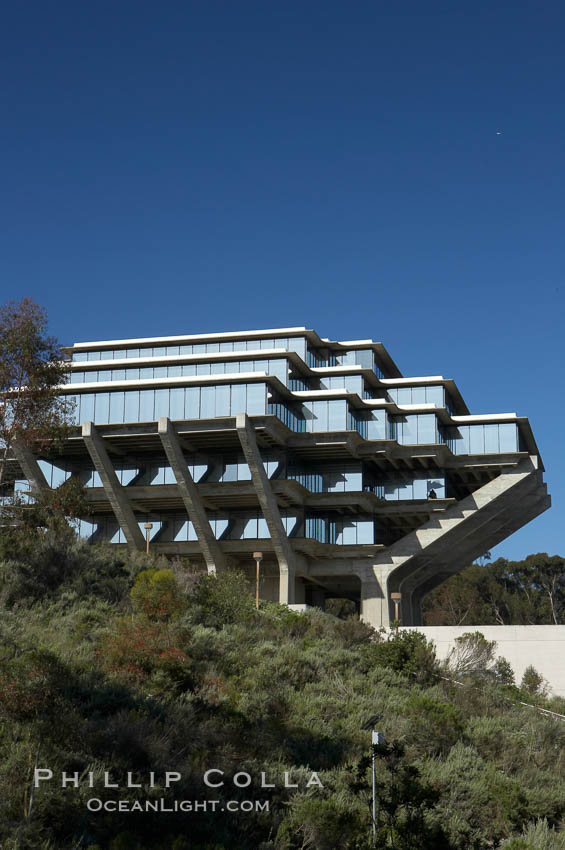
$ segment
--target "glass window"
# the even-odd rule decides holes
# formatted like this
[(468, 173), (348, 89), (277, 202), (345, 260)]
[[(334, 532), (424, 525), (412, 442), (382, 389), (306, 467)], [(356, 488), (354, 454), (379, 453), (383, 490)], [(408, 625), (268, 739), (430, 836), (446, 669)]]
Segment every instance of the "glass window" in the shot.
[(124, 421), (124, 392), (110, 392), (110, 404), (109, 421), (118, 423)]
[(441, 386), (435, 386), (431, 387), (426, 387), (426, 402), (435, 404), (438, 407), (445, 407), (444, 388)]
[(328, 431), (339, 430), (346, 430), (346, 402), (343, 400), (332, 400), (327, 403), (328, 409)]
[(80, 418), (80, 423), (90, 421), (95, 422), (95, 403), (96, 393), (86, 393), (81, 395)]
[(155, 404), (154, 419), (156, 420), (162, 417), (169, 417), (169, 389), (157, 389), (155, 392)]
[(95, 406), (96, 417), (95, 421), (99, 424), (107, 424), (110, 420), (109, 412), (110, 408), (110, 393), (96, 393)]
[(499, 449), (499, 428), (498, 424), (486, 424), (484, 427), (484, 447), (485, 453), (498, 453)]
[(188, 541), (188, 520), (179, 520), (175, 518), (173, 529), (174, 541)]
[(178, 377), (182, 375), (182, 369), (181, 365), (175, 365), (167, 367), (167, 371), (168, 377)]
[(248, 415), (258, 415), (265, 414), (266, 410), (266, 389), (265, 384), (260, 383), (256, 384), (251, 384), (247, 385), (247, 411)]
[(203, 364), (196, 364), (196, 375), (211, 375), (211, 363), (205, 363)]
[(480, 454), (484, 453), (484, 430), (482, 425), (477, 426), (470, 426), (469, 454)]
[(514, 452), (518, 451), (518, 429), (516, 424), (510, 423), (501, 423), (499, 426), (499, 452)]
[(345, 482), (345, 490), (358, 492), (362, 490), (362, 472), (360, 466), (358, 468), (346, 467)]
[(200, 387), (187, 387), (185, 393), (185, 415), (187, 419), (198, 419), (200, 416)]
[[(114, 358), (112, 358), (116, 360), (119, 359), (125, 359), (126, 357), (126, 353), (127, 353), (125, 349), (118, 349), (114, 351)], [(105, 352), (104, 355), (103, 359), (107, 359), (107, 356)]]
[(218, 385), (216, 388), (216, 410), (215, 414), (217, 417), (222, 416), (230, 416), (230, 384), (226, 385)]
[(249, 467), (246, 462), (239, 462), (237, 465), (237, 480), (242, 481), (251, 480), (251, 472)]
[(179, 346), (177, 345), (173, 345), (171, 346), (167, 346), (166, 349), (166, 354), (170, 356), (180, 355), (179, 354)]
[(328, 430), (328, 402), (322, 401), (313, 401), (311, 405), (313, 415), (312, 426), (313, 432), (324, 432)]
[(418, 444), (433, 444), (437, 442), (437, 437), (436, 416), (433, 414), (425, 415), (417, 415), (418, 425)]
[(403, 444), (417, 444), (417, 416), (407, 416), (399, 421), (399, 442)]
[(413, 491), (412, 498), (417, 499), (427, 499), (428, 491), (428, 484), (427, 479), (415, 479), (413, 483)]
[(288, 350), (296, 352), (301, 358), (306, 363), (306, 338), (290, 338), (288, 341)]
[(386, 427), (387, 421), (387, 415), (385, 411), (373, 411), (370, 415), (367, 424), (367, 438), (371, 440), (382, 440), (387, 439)]
[(144, 422), (154, 421), (154, 390), (140, 390), (140, 397), (139, 421)]
[(372, 521), (362, 520), (364, 521), (357, 521), (357, 544), (374, 544), (374, 525)]
[(242, 537), (243, 539), (256, 538), (257, 536), (257, 517), (249, 518), (244, 521), (244, 525)]
[(87, 354), (87, 360), (90, 361), (97, 361), (101, 359), (100, 355), (100, 351), (89, 351)]
[(182, 371), (182, 375), (185, 376), (195, 376), (196, 374), (196, 368), (195, 364), (185, 364), (181, 366)]
[(365, 350), (359, 350), (355, 352), (356, 359), (356, 363), (364, 368), (373, 369), (373, 353), (372, 349), (367, 349)]
[(180, 387), (175, 387), (170, 389), (170, 418), (174, 420), (181, 420), (185, 418), (185, 395), (184, 388)]
[(201, 404), (200, 419), (215, 418), (215, 393), (216, 387), (212, 386), (203, 386), (201, 389)]
[(274, 377), (277, 377), (285, 386), (287, 383), (287, 376), (288, 374), (287, 361), (282, 359), (270, 360), (265, 363), (263, 367), (268, 373)]
[(237, 464), (233, 462), (226, 462), (224, 470), (221, 480), (225, 482), (238, 480), (237, 477)]
[(84, 362), (88, 360), (87, 352), (79, 351), (75, 351), (77, 352), (73, 352), (72, 357), (73, 362)]
[(458, 454), (468, 454), (470, 451), (470, 439), (469, 426), (462, 426), (458, 429), (459, 431), (459, 438), (456, 444)]

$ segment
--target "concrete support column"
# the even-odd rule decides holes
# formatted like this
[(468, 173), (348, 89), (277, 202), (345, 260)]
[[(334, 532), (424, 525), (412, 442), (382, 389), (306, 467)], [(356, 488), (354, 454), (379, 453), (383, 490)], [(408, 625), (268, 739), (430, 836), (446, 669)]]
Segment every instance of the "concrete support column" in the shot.
[(376, 566), (366, 572), (360, 574), (361, 584), (361, 607), (360, 615), (362, 620), (377, 629), (382, 626), (386, 627), (390, 626), (391, 618), (388, 589), (388, 579), (389, 569)]
[(84, 422), (82, 426), (82, 436), (87, 449), (101, 480), (112, 509), (129, 545), (143, 551), (145, 547), (145, 539), (136, 519), (126, 494), (118, 479), (101, 437), (92, 422)]
[(13, 446), (13, 452), (26, 478), (30, 482), (30, 487), (33, 492), (39, 493), (43, 490), (49, 489), (49, 485), (37, 460), (30, 448), (22, 444), (15, 443)]
[(245, 412), (236, 416), (236, 426), (243, 452), (250, 470), (254, 487), (265, 519), (267, 524), (279, 566), (279, 602), (286, 604), (294, 604), (295, 564), (294, 555), (281, 519), (279, 508), (264, 467), (256, 439), (254, 430)]
[(208, 520), (206, 512), (199, 495), (197, 487), (191, 475), (174, 427), (168, 418), (164, 417), (159, 419), (158, 426), (158, 432), (170, 466), (173, 472), (188, 515), (194, 526), (209, 574), (215, 574), (217, 568), (222, 569), (225, 565), (225, 559)]

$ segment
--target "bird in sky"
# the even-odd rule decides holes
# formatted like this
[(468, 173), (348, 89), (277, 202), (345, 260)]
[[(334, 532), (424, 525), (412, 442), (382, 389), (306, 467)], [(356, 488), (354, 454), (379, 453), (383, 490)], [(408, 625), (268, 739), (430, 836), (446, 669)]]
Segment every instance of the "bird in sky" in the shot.
[(498, 136), (502, 135), (502, 132), (500, 131), (496, 131), (496, 135)]

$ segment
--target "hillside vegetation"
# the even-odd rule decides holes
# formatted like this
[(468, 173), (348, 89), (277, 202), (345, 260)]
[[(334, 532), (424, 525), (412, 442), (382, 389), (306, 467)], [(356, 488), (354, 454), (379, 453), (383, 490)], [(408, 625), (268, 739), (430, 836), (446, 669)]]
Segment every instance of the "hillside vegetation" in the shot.
[[(463, 686), (445, 680), (431, 645), (416, 631), (380, 635), (356, 619), (340, 620), (316, 612), (301, 616), (273, 603), (263, 603), (258, 611), (242, 577), (231, 572), (217, 578), (194, 575), (188, 565), (117, 553), (110, 547), (87, 547), (61, 531), (54, 533), (3, 534), (1, 546), (0, 767), (0, 844), (3, 850), (146, 850), (248, 850), (280, 850), (360, 848), (555, 850), (565, 847), (559, 828), (565, 812), (565, 723), (512, 703), (533, 696), (512, 686), (505, 663), (486, 663), (463, 676)], [(166, 800), (269, 801), (269, 811), (124, 812), (88, 811), (88, 799)], [(360, 730), (367, 717), (382, 713), (378, 726), (387, 743), (376, 750), (378, 835), (372, 845), (370, 732)], [(206, 788), (201, 778), (207, 769), (223, 770), (224, 787)], [(140, 788), (103, 789), (104, 771), (113, 782), (125, 783), (128, 771)], [(150, 787), (150, 771), (159, 785), (167, 770), (183, 774), (170, 788)], [(53, 770), (54, 780), (33, 788), (34, 767)], [(61, 771), (81, 776), (79, 788), (61, 788)], [(240, 771), (253, 777), (249, 788), (235, 786), (231, 778)], [(533, 699), (563, 712), (563, 702), (542, 700), (539, 694)], [(274, 787), (261, 789), (261, 772)], [(296, 787), (284, 788), (284, 772)]]

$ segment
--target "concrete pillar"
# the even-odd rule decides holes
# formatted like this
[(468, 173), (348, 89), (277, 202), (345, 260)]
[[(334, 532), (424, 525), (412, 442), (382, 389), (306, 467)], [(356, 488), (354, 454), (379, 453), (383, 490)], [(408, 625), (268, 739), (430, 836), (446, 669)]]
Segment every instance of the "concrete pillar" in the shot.
[(39, 494), (42, 490), (50, 489), (43, 472), (40, 467), (36, 458), (30, 448), (20, 443), (13, 443), (13, 452), (26, 478), (29, 482), (31, 490)]
[(380, 567), (375, 567), (360, 574), (361, 584), (361, 596), (360, 615), (362, 620), (377, 629), (382, 626), (389, 627), (391, 620), (390, 605), (388, 597), (388, 579), (389, 569)]
[(82, 436), (87, 449), (102, 482), (107, 497), (117, 520), (124, 534), (129, 545), (140, 550), (145, 550), (145, 539), (136, 519), (126, 494), (118, 479), (102, 439), (93, 422), (84, 422), (82, 426)]
[(215, 574), (216, 570), (225, 567), (225, 560), (223, 554), (210, 525), (196, 485), (191, 475), (174, 427), (167, 417), (159, 418), (158, 427), (158, 432), (170, 466), (173, 471), (179, 490), (189, 517), (194, 526), (209, 574)]
[(254, 487), (265, 519), (267, 524), (279, 566), (279, 602), (286, 604), (294, 604), (295, 564), (294, 555), (281, 519), (279, 508), (264, 467), (256, 439), (254, 430), (245, 412), (236, 415), (236, 426), (243, 452), (250, 470)]

